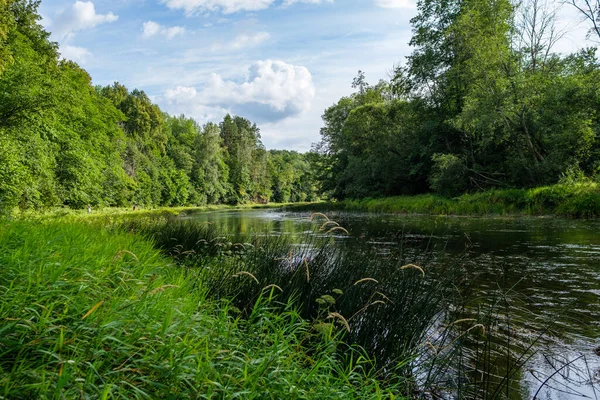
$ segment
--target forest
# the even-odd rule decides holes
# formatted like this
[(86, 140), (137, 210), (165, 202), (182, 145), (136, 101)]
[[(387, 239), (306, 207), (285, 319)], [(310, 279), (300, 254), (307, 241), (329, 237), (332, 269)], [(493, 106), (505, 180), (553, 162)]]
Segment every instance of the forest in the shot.
[[(558, 25), (557, 3), (535, 0), (516, 2), (508, 0), (420, 0), (418, 4), (418, 15), (412, 19), (413, 35), (410, 44), (414, 50), (405, 63), (395, 66), (389, 79), (370, 86), (361, 70), (353, 83), (356, 92), (341, 99), (323, 114), (322, 140), (314, 149), (323, 156), (320, 179), (328, 196), (353, 199), (434, 192), (446, 196), (497, 188), (528, 188), (562, 182), (595, 179), (600, 167), (599, 115), (600, 105), (600, 67), (595, 46), (569, 54), (560, 54), (554, 48), (567, 32)], [(600, 2), (572, 0), (565, 7), (576, 7), (585, 25), (591, 27), (587, 37), (592, 41), (600, 41)]]
[[(413, 20), (412, 54), (402, 63), (394, 66), (389, 78), (371, 86), (361, 70), (352, 83), (353, 92), (324, 111), (321, 140), (306, 154), (285, 150), (266, 150), (261, 141), (259, 126), (241, 116), (226, 115), (221, 122), (200, 124), (190, 117), (167, 115), (140, 89), (131, 90), (116, 82), (108, 87), (94, 86), (88, 73), (74, 62), (61, 59), (58, 46), (40, 24), (37, 0), (1, 0), (0, 19), (0, 211), (62, 207), (81, 208), (88, 204), (101, 207), (164, 206), (313, 201), (320, 199), (354, 199), (433, 193), (448, 197), (495, 188), (527, 188), (567, 181), (595, 180), (600, 168), (600, 66), (594, 46), (566, 55), (553, 49), (566, 32), (557, 26), (557, 12), (550, 3), (539, 0), (516, 3), (506, 0), (420, 0), (417, 15)], [(572, 0), (590, 29), (589, 38), (599, 40), (598, 5)]]
[[(0, 369), (0, 398), (181, 399), (486, 399), (597, 398), (600, 373), (599, 320), (600, 273), (600, 61), (593, 45), (566, 54), (560, 44), (567, 33), (559, 18), (559, 3), (576, 13), (588, 30), (588, 43), (600, 42), (600, 0), (417, 0), (412, 26), (411, 54), (392, 68), (388, 76), (371, 85), (362, 69), (349, 85), (348, 94), (324, 111), (320, 140), (306, 153), (265, 148), (258, 124), (234, 112), (213, 123), (164, 112), (148, 93), (116, 82), (99, 86), (79, 64), (65, 59), (41, 23), (40, 0), (0, 0)], [(266, 1), (276, 13), (288, 7), (331, 7), (336, 16), (352, 2), (308, 0)], [(267, 204), (299, 203), (282, 210), (241, 210)], [(380, 14), (388, 14), (379, 1), (358, 0)], [(446, 218), (451, 214), (504, 217), (484, 218)], [(550, 215), (554, 218), (525, 218), (521, 215)], [(304, 43), (311, 53), (315, 40)], [(577, 221), (558, 216), (594, 219)]]
[(310, 156), (293, 151), (267, 151), (261, 141), (259, 128), (252, 122), (239, 116), (226, 115), (220, 124), (207, 123), (202, 126), (189, 117), (167, 115), (141, 90), (131, 90), (118, 83), (105, 87), (94, 86), (88, 73), (74, 62), (61, 59), (57, 43), (49, 41), (49, 34), (39, 24), (38, 1), (18, 0), (1, 0), (0, 40), (0, 209), (4, 212), (16, 209), (44, 209), (63, 206), (82, 208), (89, 204), (96, 207), (164, 206), (312, 201), (317, 197), (313, 170), (309, 162)]

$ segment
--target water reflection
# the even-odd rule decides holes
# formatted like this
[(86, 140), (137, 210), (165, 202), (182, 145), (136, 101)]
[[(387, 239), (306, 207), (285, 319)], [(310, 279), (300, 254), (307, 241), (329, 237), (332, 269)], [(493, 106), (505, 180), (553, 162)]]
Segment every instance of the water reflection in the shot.
[[(509, 397), (517, 399), (533, 397), (542, 385), (537, 398), (560, 399), (597, 398), (600, 394), (595, 385), (600, 386), (600, 357), (594, 351), (600, 344), (600, 223), (596, 221), (575, 221), (552, 218), (479, 218), (406, 216), (339, 213), (328, 215), (349, 231), (350, 235), (337, 237), (341, 246), (351, 246), (358, 240), (377, 247), (382, 255), (401, 248), (403, 256), (410, 260), (419, 259), (430, 268), (435, 268), (436, 253), (464, 256), (464, 266), (470, 271), (472, 303), (489, 301), (500, 292), (513, 294), (510, 306), (513, 317), (508, 326), (504, 327), (507, 337), (512, 337), (516, 346), (527, 346), (534, 342), (538, 350), (519, 373), (522, 384), (520, 389), (513, 390)], [(249, 234), (290, 235), (300, 239), (310, 232), (314, 232), (315, 224), (309, 220), (310, 214), (269, 211), (255, 211), (201, 213), (189, 217), (215, 226), (219, 231), (237, 235)], [(546, 340), (536, 341), (542, 331)]]

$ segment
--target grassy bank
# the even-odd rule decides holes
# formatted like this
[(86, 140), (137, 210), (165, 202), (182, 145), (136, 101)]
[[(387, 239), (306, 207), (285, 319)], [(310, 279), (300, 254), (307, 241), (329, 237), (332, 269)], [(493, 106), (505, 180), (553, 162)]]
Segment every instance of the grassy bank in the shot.
[[(288, 207), (295, 205), (301, 206), (305, 206), (312, 203), (270, 203), (266, 204), (248, 203), (250, 204), (230, 205), (219, 204), (215, 205), (175, 207), (139, 208), (134, 211), (130, 208), (116, 208), (112, 207), (92, 208), (91, 215), (97, 217), (128, 215), (152, 216), (190, 214), (194, 213), (220, 211), (258, 209), (270, 209)], [(73, 209), (66, 207), (41, 210), (31, 210), (21, 211), (16, 209), (8, 216), (23, 219), (30, 218), (57, 218), (87, 216), (87, 209)]]
[(592, 218), (600, 216), (600, 187), (595, 183), (583, 183), (567, 185), (557, 185), (526, 189), (516, 189), (494, 190), (472, 194), (467, 194), (454, 198), (447, 198), (430, 194), (426, 195), (393, 197), (376, 199), (368, 198), (360, 200), (346, 200), (338, 202), (320, 203), (305, 205), (290, 205), (287, 209), (322, 211), (337, 210), (390, 213), (410, 213), (442, 215), (554, 215), (575, 218)]
[(314, 326), (318, 322), (304, 320), (292, 303), (282, 304), (274, 299), (274, 287), (268, 288), (253, 298), (249, 315), (243, 319), (228, 298), (208, 296), (201, 274), (208, 269), (177, 267), (142, 236), (105, 228), (93, 220), (69, 220), (16, 221), (0, 222), (0, 321), (0, 398), (236, 398), (391, 398), (405, 391), (401, 384), (379, 381), (372, 366), (358, 349), (345, 346), (339, 339), (342, 329), (333, 324)]

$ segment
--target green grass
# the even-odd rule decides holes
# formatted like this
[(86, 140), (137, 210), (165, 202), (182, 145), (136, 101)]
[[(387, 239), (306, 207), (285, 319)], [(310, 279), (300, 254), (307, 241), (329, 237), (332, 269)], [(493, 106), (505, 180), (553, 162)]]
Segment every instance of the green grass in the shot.
[(441, 215), (553, 215), (575, 218), (592, 218), (600, 216), (600, 187), (594, 182), (567, 185), (560, 184), (529, 189), (515, 189), (493, 190), (471, 194), (467, 194), (454, 198), (447, 198), (430, 194), (424, 195), (354, 200), (347, 200), (336, 202), (286, 206), (290, 210), (312, 210), (319, 211), (338, 210), (387, 213), (407, 213)]
[[(93, 207), (91, 217), (99, 217), (129, 215), (155, 216), (189, 214), (203, 212), (256, 209), (270, 209), (290, 206), (294, 204), (299, 205), (306, 205), (312, 203), (271, 203), (267, 204), (247, 203), (249, 204), (231, 205), (220, 204), (216, 205), (194, 206), (170, 207), (140, 208), (135, 211), (131, 208), (102, 207), (100, 208)], [(30, 218), (58, 218), (87, 216), (87, 208), (81, 209), (73, 209), (66, 207), (56, 208), (38, 210), (29, 210), (21, 211), (15, 208), (9, 215), (21, 219)]]
[[(246, 316), (252, 313), (251, 307), (267, 285), (276, 285), (278, 300), (284, 304), (294, 303), (304, 320), (335, 322), (328, 318), (334, 312), (345, 318), (349, 332), (344, 337), (345, 343), (358, 345), (377, 360), (377, 366), (409, 377), (415, 370), (415, 363), (404, 364), (404, 371), (394, 367), (419, 354), (430, 330), (458, 293), (455, 288), (461, 278), (455, 264), (449, 260), (448, 267), (425, 271), (415, 267), (401, 268), (405, 265), (424, 262), (403, 255), (401, 247), (383, 257), (378, 248), (361, 241), (348, 241), (346, 245), (334, 241), (322, 231), (318, 235), (306, 234), (299, 237), (258, 235), (237, 237), (218, 233), (212, 225), (174, 218), (128, 220), (119, 225), (120, 229), (145, 235), (167, 254), (173, 257), (183, 266), (200, 274), (203, 287), (211, 298), (227, 298)], [(321, 221), (315, 224), (316, 229), (322, 225)]]
[(331, 324), (324, 331), (318, 321), (310, 322), (303, 318), (292, 302), (279, 303), (272, 288), (254, 297), (245, 319), (226, 297), (210, 297), (201, 282), (203, 269), (177, 267), (142, 236), (103, 228), (95, 219), (81, 221), (70, 219), (0, 222), (0, 371), (0, 398), (22, 399), (27, 398), (140, 398), (316, 398), (393, 398), (404, 390), (403, 383), (381, 381), (362, 351), (344, 345), (340, 338), (341, 329)]

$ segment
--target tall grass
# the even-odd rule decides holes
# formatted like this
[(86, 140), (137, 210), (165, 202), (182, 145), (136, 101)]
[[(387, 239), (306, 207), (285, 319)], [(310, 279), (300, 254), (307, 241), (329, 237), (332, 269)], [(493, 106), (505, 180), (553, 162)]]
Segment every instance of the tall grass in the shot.
[[(267, 295), (278, 300), (272, 309), (275, 313), (285, 312), (285, 305), (294, 304), (301, 319), (312, 323), (312, 329), (328, 338), (336, 331), (347, 346), (360, 346), (373, 361), (380, 378), (391, 380), (404, 387), (403, 393), (449, 395), (467, 399), (490, 398), (522, 398), (524, 367), (548, 333), (549, 321), (535, 321), (537, 333), (520, 335), (511, 329), (511, 325), (530, 326), (537, 316), (530, 315), (528, 321), (516, 321), (512, 311), (516, 306), (511, 304), (513, 293), (498, 292), (498, 301), (490, 303), (472, 296), (468, 271), (463, 266), (465, 259), (438, 259), (435, 264), (445, 266), (432, 268), (430, 257), (444, 257), (429, 253), (417, 256), (399, 246), (398, 250), (382, 254), (378, 248), (350, 238), (340, 240), (330, 234), (341, 234), (343, 230), (329, 231), (337, 223), (315, 223), (315, 233), (299, 237), (259, 235), (240, 237), (218, 233), (212, 226), (188, 220), (163, 219), (129, 221), (118, 228), (145, 235), (195, 277), (210, 299), (226, 299), (242, 319), (253, 319), (255, 301)], [(338, 356), (344, 354), (344, 348), (338, 348)]]
[(0, 362), (0, 397), (15, 399), (40, 398), (173, 398), (392, 398), (402, 390), (401, 385), (378, 381), (372, 365), (359, 350), (346, 346), (340, 341), (336, 330), (325, 336), (301, 316), (293, 304), (276, 301), (268, 289), (252, 300), (247, 318), (240, 318), (233, 303), (223, 296), (219, 301), (209, 298), (196, 277), (198, 271), (176, 267), (140, 235), (105, 230), (96, 225), (72, 221), (52, 221), (43, 223), (26, 221), (0, 222)]
[(302, 319), (313, 322), (315, 329), (327, 333), (343, 331), (343, 341), (350, 346), (358, 345), (373, 359), (382, 376), (415, 382), (417, 375), (427, 375), (427, 382), (420, 380), (417, 386), (423, 388), (441, 377), (447, 367), (441, 361), (434, 365), (427, 364), (431, 360), (423, 356), (427, 342), (436, 340), (441, 343), (449, 339), (449, 332), (436, 331), (435, 340), (432, 335), (448, 316), (447, 311), (456, 300), (463, 276), (456, 260), (448, 260), (447, 268), (432, 270), (420, 266), (430, 254), (418, 259), (408, 259), (401, 249), (384, 255), (379, 253), (379, 249), (359, 241), (348, 241), (346, 245), (336, 241), (331, 235), (327, 230), (317, 231), (321, 223), (315, 225), (316, 233), (300, 237), (259, 235), (248, 237), (220, 236), (211, 226), (188, 220), (160, 219), (129, 221), (119, 227), (128, 231), (134, 231), (145, 235), (167, 254), (175, 257), (188, 271), (195, 271), (198, 283), (212, 299), (229, 299), (243, 318), (251, 316), (254, 302), (267, 292), (276, 297), (280, 304), (295, 304)]
[(387, 398), (455, 395), (461, 398), (499, 398), (517, 391), (524, 364), (534, 350), (536, 338), (515, 345), (498, 316), (509, 322), (510, 310), (491, 305), (488, 311), (475, 312), (467, 306), (469, 278), (461, 259), (436, 260), (446, 267), (430, 268), (429, 258), (443, 256), (405, 252), (403, 246), (384, 254), (362, 241), (344, 237), (344, 229), (332, 230), (337, 224), (315, 223), (315, 233), (301, 237), (260, 235), (236, 236), (216, 231), (213, 226), (175, 217), (171, 212), (159, 215), (111, 216), (104, 219), (52, 219), (0, 222), (0, 321), (0, 397), (11, 398), (324, 398)]

